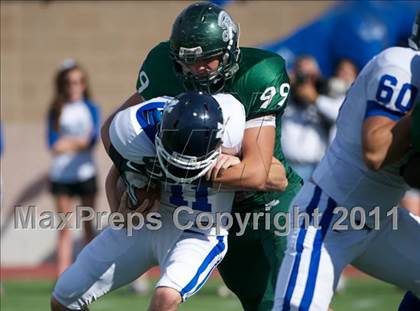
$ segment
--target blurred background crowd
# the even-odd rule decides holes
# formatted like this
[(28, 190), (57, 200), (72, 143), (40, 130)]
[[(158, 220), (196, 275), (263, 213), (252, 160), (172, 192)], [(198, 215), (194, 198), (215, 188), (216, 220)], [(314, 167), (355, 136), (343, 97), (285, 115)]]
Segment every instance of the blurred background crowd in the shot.
[[(190, 2), (181, 1), (133, 2), (107, 1), (102, 2), (88, 1), (78, 2), (46, 1), (16, 2), (11, 1), (1, 3), (1, 171), (2, 182), (1, 237), (2, 276), (14, 276), (26, 273), (54, 275), (64, 269), (72, 260), (72, 240), (82, 235), (78, 230), (62, 230), (57, 240), (56, 231), (35, 230), (30, 232), (13, 229), (13, 213), (16, 206), (37, 205), (37, 213), (47, 210), (69, 211), (74, 203), (70, 198), (80, 198), (82, 204), (95, 206), (99, 210), (107, 210), (103, 187), (104, 175), (110, 163), (101, 147), (95, 148), (100, 117), (104, 118), (134, 90), (138, 70), (149, 49), (160, 41), (167, 39), (175, 16)], [(213, 1), (225, 7), (241, 25), (241, 46), (258, 46), (277, 52), (286, 59), (291, 83), (291, 93), (282, 122), (282, 143), (285, 154), (291, 164), (304, 179), (308, 180), (335, 135), (335, 122), (347, 91), (359, 72), (370, 58), (389, 46), (405, 45), (419, 2), (413, 1), (288, 1)], [(420, 194), (413, 190), (408, 193), (402, 204), (420, 213)], [(85, 226), (85, 235), (77, 249), (93, 237), (92, 223)], [(59, 139), (66, 135), (73, 135), (73, 140)]]

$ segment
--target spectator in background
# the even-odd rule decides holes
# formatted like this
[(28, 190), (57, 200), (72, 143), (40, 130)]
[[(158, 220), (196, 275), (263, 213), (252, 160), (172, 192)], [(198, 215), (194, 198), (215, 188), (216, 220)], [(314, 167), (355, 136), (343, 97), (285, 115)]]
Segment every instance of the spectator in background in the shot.
[(317, 101), (320, 95), (326, 93), (327, 83), (322, 77), (317, 63), (313, 57), (309, 56), (301, 56), (296, 62), (291, 75), (291, 96), (289, 100), (289, 104), (282, 119), (282, 144), (285, 155), (291, 165), (304, 180), (308, 180), (311, 176), (314, 169), (323, 156), (327, 147), (329, 140), (329, 132), (333, 122), (324, 114), (323, 110), (318, 109)]
[(331, 142), (335, 136), (336, 130), (335, 124), (339, 110), (351, 85), (358, 75), (358, 69), (352, 61), (348, 59), (341, 59), (337, 64), (335, 68), (334, 75), (328, 80), (327, 93), (326, 95), (320, 95), (317, 101), (318, 110), (319, 108), (332, 124), (329, 135)]
[[(52, 158), (52, 163), (49, 175), (51, 191), (55, 201), (57, 211), (61, 213), (67, 213), (72, 211), (74, 197), (79, 197), (83, 206), (94, 207), (97, 190), (97, 183), (96, 178), (97, 172), (93, 156), (93, 148), (96, 142), (99, 131), (99, 112), (97, 107), (91, 100), (87, 76), (83, 69), (72, 60), (66, 60), (57, 73), (55, 80), (55, 93), (48, 112), (48, 143)], [(57, 249), (57, 260), (58, 276), (72, 263), (72, 251), (73, 247), (71, 233), (67, 227), (59, 231)], [(94, 229), (91, 222), (83, 222), (84, 242), (88, 243), (94, 236)]]
[(328, 81), (323, 79), (316, 61), (313, 57), (305, 55), (298, 58), (291, 74), (291, 97), (282, 122), (282, 145), (286, 157), (294, 168), (304, 180), (308, 180), (316, 166), (323, 156), (330, 142), (335, 134), (335, 123), (339, 110), (347, 92), (357, 75), (357, 68), (350, 60), (344, 59), (338, 63), (333, 77)]
[(348, 90), (356, 78), (358, 74), (358, 69), (354, 63), (349, 59), (344, 58), (339, 61), (336, 66), (334, 74), (328, 82), (328, 96), (335, 98), (339, 98), (344, 99), (345, 96)]

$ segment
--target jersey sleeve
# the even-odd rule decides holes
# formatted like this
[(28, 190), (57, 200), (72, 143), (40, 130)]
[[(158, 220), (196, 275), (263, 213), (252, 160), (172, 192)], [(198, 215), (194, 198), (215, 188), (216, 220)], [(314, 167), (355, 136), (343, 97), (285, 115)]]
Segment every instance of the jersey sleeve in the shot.
[(147, 107), (151, 111), (157, 111), (158, 107), (163, 107), (164, 103), (158, 100), (159, 101), (147, 101), (131, 107), (119, 112), (112, 121), (109, 131), (111, 143), (113, 147), (124, 159), (140, 164), (143, 164), (143, 157), (155, 157), (156, 153), (153, 136), (152, 132), (157, 130), (156, 124), (154, 125), (146, 119), (147, 114), (143, 113)]
[(398, 66), (391, 64), (389, 65), (379, 65), (379, 70), (372, 69), (366, 78), (366, 89), (365, 89), (367, 97), (365, 117), (366, 118), (374, 116), (384, 116), (389, 118), (392, 120), (397, 121), (412, 109), (414, 103), (418, 93), (418, 89), (416, 85), (411, 84), (411, 74)]
[(223, 153), (227, 153), (233, 155), (237, 155), (240, 153), (245, 127), (245, 111), (243, 105), (233, 96), (229, 94), (218, 94), (213, 96), (218, 102), (223, 112), (224, 124), (225, 127), (223, 135)]
[(180, 82), (176, 77), (174, 73), (172, 61), (169, 52), (169, 42), (162, 42), (155, 47), (149, 52), (140, 69), (137, 80), (136, 85), (137, 92), (146, 100), (165, 95), (170, 96), (174, 96), (181, 92), (183, 88)]
[(243, 85), (244, 93), (247, 94), (246, 98), (242, 99), (246, 112), (246, 116), (247, 120), (256, 118), (267, 115), (273, 114), (279, 117), (282, 115), (286, 106), (290, 89), (290, 85), (288, 75), (286, 71), (284, 60), (279, 55), (274, 55), (267, 58), (251, 67), (243, 80)]

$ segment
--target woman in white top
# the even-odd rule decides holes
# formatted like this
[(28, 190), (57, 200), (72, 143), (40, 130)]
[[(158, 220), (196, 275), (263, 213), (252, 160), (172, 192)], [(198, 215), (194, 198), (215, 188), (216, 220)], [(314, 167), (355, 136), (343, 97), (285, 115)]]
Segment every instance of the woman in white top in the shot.
[[(55, 93), (48, 112), (48, 143), (52, 158), (52, 163), (49, 175), (51, 192), (54, 197), (57, 211), (61, 213), (72, 212), (75, 197), (79, 197), (83, 206), (93, 207), (97, 190), (96, 173), (96, 168), (93, 157), (93, 149), (99, 133), (99, 112), (97, 106), (91, 102), (86, 73), (73, 60), (67, 60), (58, 71), (55, 81)], [(67, 227), (59, 232), (57, 255), (58, 267), (58, 276), (72, 263), (72, 244), (71, 233)], [(94, 230), (91, 222), (84, 222), (85, 243), (89, 242), (94, 236)]]

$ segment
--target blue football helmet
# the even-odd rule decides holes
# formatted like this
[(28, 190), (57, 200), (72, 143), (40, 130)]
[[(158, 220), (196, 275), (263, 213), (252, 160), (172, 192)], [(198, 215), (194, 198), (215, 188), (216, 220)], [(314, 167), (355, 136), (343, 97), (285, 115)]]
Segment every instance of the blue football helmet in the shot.
[(216, 161), (221, 151), (222, 140), (224, 129), (224, 123), (222, 110), (218, 103), (212, 96), (197, 92), (187, 92), (179, 95), (166, 104), (162, 116), (160, 128), (155, 138), (155, 142), (158, 159), (161, 167), (168, 178), (178, 183), (190, 183), (206, 174)]

